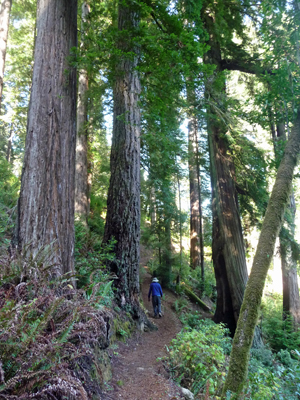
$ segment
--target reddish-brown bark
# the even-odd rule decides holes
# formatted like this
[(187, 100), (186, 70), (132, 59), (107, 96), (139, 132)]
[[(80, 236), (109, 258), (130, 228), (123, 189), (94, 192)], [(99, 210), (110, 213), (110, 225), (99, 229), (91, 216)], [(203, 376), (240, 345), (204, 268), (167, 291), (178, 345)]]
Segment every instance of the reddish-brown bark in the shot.
[(51, 271), (54, 276), (74, 271), (74, 210), (75, 166), (76, 114), (76, 70), (67, 63), (73, 47), (77, 45), (77, 0), (39, 0), (37, 11), (37, 37), (35, 47), (33, 77), (28, 119), (25, 153), (22, 174), (16, 231), (13, 243), (20, 251), (27, 247), (35, 256), (45, 245), (51, 245), (48, 262), (53, 265)]
[[(129, 4), (125, 5), (119, 3), (118, 20), (118, 28), (120, 33), (118, 47), (123, 53), (116, 62), (116, 73), (113, 93), (114, 101), (113, 132), (111, 152), (111, 176), (107, 202), (107, 215), (104, 238), (104, 244), (112, 239), (116, 239), (115, 250), (116, 262), (111, 264), (111, 269), (117, 276), (115, 283), (117, 290), (117, 299), (122, 306), (129, 305), (138, 312), (139, 276), (140, 212), (140, 112), (138, 104), (140, 89), (140, 83), (138, 72), (134, 69), (137, 65), (137, 56), (135, 47), (130, 33), (138, 27), (139, 21), (139, 15), (136, 4)], [(132, 52), (129, 57), (125, 52)]]

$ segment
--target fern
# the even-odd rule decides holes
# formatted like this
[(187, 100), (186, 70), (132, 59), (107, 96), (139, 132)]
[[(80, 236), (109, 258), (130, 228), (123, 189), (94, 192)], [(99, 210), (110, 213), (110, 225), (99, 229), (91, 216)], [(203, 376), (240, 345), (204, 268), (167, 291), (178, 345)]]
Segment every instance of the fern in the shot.
[(2, 271), (4, 284), (0, 289), (0, 359), (3, 364), (3, 376), (5, 383), (0, 386), (0, 397), (7, 400), (34, 398), (43, 400), (57, 398), (82, 399), (87, 400), (97, 387), (100, 394), (99, 382), (95, 382), (88, 384), (91, 380), (86, 369), (78, 366), (83, 362), (96, 367), (98, 361), (93, 355), (95, 345), (107, 346), (108, 342), (109, 313), (97, 307), (109, 293), (111, 282), (97, 283), (92, 289), (89, 299), (84, 290), (76, 290), (69, 284), (69, 279), (65, 276), (49, 285), (47, 265), (43, 264), (47, 258), (49, 247), (39, 253), (39, 257), (32, 257), (26, 248), (26, 258), (19, 257), (14, 259), (13, 263), (7, 264)]

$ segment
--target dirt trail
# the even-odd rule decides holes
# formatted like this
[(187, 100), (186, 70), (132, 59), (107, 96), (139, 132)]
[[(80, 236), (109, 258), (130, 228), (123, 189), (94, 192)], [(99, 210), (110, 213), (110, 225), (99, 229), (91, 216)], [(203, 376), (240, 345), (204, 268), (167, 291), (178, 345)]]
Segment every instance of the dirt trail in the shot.
[[(169, 378), (161, 362), (156, 359), (166, 355), (166, 347), (181, 329), (181, 324), (172, 310), (172, 305), (176, 299), (173, 293), (164, 290), (165, 299), (162, 303), (162, 307), (163, 317), (159, 319), (151, 319), (158, 327), (158, 331), (148, 332), (138, 334), (133, 338), (124, 343), (120, 343), (117, 351), (119, 355), (112, 357), (113, 379), (109, 383), (112, 390), (107, 392), (106, 399), (117, 400), (115, 399), (130, 400), (153, 400), (182, 399), (178, 387)], [(147, 297), (151, 278), (150, 274), (146, 273), (143, 278), (142, 291), (142, 296), (144, 304), (149, 311), (149, 315), (153, 316), (152, 304)]]

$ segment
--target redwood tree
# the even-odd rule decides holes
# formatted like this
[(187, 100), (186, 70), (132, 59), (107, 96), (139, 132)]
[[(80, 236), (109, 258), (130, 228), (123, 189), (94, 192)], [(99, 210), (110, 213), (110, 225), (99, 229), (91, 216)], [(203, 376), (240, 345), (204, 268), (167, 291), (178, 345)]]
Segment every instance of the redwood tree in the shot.
[(217, 290), (217, 304), (214, 318), (215, 322), (223, 322), (227, 324), (232, 334), (234, 334), (247, 280), (247, 270), (244, 244), (236, 189), (232, 172), (234, 168), (226, 136), (227, 128), (223, 120), (220, 116), (219, 110), (225, 111), (226, 98), (225, 79), (222, 73), (222, 61), (220, 44), (214, 29), (213, 19), (209, 16), (205, 16), (207, 29), (211, 33), (209, 42), (210, 48), (205, 57), (205, 63), (216, 66), (214, 73), (206, 87), (205, 93), (207, 104), (207, 124), (209, 147), (212, 190), (212, 204), (213, 222), (212, 255), (215, 273)]
[(111, 176), (107, 202), (107, 214), (104, 237), (104, 244), (112, 239), (116, 240), (114, 251), (117, 260), (111, 264), (111, 269), (116, 275), (115, 285), (117, 289), (117, 299), (121, 306), (131, 306), (134, 314), (139, 314), (138, 297), (139, 293), (140, 219), (140, 111), (138, 103), (140, 91), (140, 79), (136, 69), (138, 58), (138, 51), (133, 39), (136, 35), (139, 24), (139, 8), (135, 2), (119, 2), (118, 9), (118, 36), (117, 47), (119, 51), (115, 64), (115, 71), (113, 91), (114, 106), (113, 121), (113, 132), (111, 152)]
[[(77, 113), (77, 130), (76, 153), (76, 168), (75, 191), (75, 215), (83, 224), (87, 226), (87, 222), (89, 211), (89, 195), (88, 172), (88, 149), (87, 108), (88, 75), (86, 68), (79, 71), (78, 86)], [(84, 23), (89, 12), (91, 11), (88, 3), (84, 2), (82, 6), (82, 27), (81, 48), (85, 47), (84, 46), (85, 27)]]
[(16, 228), (12, 244), (20, 251), (30, 250), (34, 256), (46, 245), (50, 245), (49, 262), (52, 266), (51, 275), (55, 276), (74, 271), (74, 209), (75, 169), (76, 113), (76, 70), (69, 65), (68, 58), (71, 54), (71, 50), (77, 43), (77, 0), (39, 0), (37, 11), (37, 35), (35, 48), (32, 86), (28, 116), (27, 133)]
[[(194, 89), (187, 86), (187, 99), (189, 104), (188, 117), (188, 159), (189, 173), (190, 195), (190, 258), (191, 266), (194, 270), (201, 265), (201, 270), (202, 280), (204, 280), (204, 262), (203, 247), (202, 226), (201, 197), (199, 169), (198, 154), (198, 145), (197, 141), (198, 131), (198, 121), (195, 112), (195, 101), (196, 103)], [(191, 85), (191, 82), (187, 83)]]

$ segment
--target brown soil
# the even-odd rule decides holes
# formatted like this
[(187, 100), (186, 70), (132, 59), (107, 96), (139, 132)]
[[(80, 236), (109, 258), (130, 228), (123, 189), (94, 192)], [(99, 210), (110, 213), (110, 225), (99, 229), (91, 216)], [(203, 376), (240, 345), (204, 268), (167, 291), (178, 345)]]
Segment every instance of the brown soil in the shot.
[(148, 302), (147, 296), (151, 279), (150, 273), (146, 273), (143, 278), (142, 289), (142, 296), (144, 304), (149, 312), (150, 319), (157, 325), (158, 329), (157, 331), (148, 332), (137, 334), (125, 343), (118, 343), (117, 355), (113, 355), (112, 359), (113, 377), (109, 384), (111, 390), (107, 390), (106, 399), (117, 400), (115, 399), (130, 400), (153, 400), (182, 399), (179, 388), (176, 385), (170, 378), (160, 358), (164, 357), (167, 353), (166, 347), (181, 329), (181, 324), (174, 312), (173, 313), (172, 306), (176, 299), (175, 295), (168, 290), (164, 290), (164, 294), (165, 298), (162, 302), (162, 308), (163, 316), (159, 319), (150, 318), (153, 316), (152, 302)]

